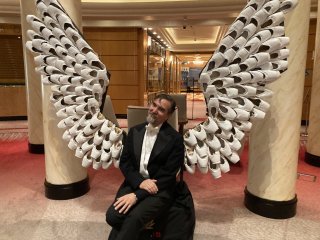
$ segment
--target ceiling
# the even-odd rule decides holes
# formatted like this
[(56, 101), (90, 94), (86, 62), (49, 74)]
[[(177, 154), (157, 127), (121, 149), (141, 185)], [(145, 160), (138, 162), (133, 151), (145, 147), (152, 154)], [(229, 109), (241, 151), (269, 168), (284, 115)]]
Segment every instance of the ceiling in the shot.
[[(182, 58), (187, 61), (195, 58), (201, 56), (206, 60), (210, 57), (219, 42), (224, 35), (228, 27), (234, 20), (245, 5), (247, 0), (142, 0), (82, 0), (82, 6), (83, 26), (126, 27), (137, 27), (152, 28), (170, 47), (170, 51), (176, 52)], [(19, 0), (0, 0), (0, 22), (20, 23), (20, 17)], [(317, 4), (317, 0), (312, 0), (311, 13), (310, 18), (316, 18)]]

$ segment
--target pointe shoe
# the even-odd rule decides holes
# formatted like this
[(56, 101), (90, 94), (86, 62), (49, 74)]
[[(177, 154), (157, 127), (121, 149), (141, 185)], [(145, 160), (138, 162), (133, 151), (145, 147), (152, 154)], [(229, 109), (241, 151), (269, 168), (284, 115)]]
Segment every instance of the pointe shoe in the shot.
[(80, 116), (76, 115), (74, 116), (70, 116), (62, 120), (57, 124), (58, 128), (65, 129), (65, 128), (74, 126), (76, 122), (80, 119)]
[(245, 135), (245, 133), (237, 128), (238, 127), (233, 127), (231, 130), (231, 132), (234, 136), (236, 138), (240, 141), (242, 140)]
[(186, 155), (184, 161), (184, 166), (187, 172), (193, 174), (195, 173), (195, 164), (190, 163), (187, 158)]
[(209, 147), (214, 149), (215, 150), (219, 150), (221, 146), (220, 142), (216, 136), (215, 135), (215, 134), (210, 133), (208, 134), (207, 135), (207, 139), (206, 137), (205, 142)]
[(108, 160), (104, 161), (102, 161), (102, 168), (104, 169), (108, 169), (112, 163), (113, 162), (110, 157)]
[[(203, 142), (199, 140), (198, 139), (197, 144), (195, 147), (195, 150), (198, 157), (203, 158), (206, 156), (207, 156), (207, 148), (208, 148), (206, 144)], [(199, 161), (199, 158), (198, 159)]]
[(221, 170), (219, 164), (218, 162), (218, 164), (210, 162), (209, 163), (209, 170), (214, 178), (217, 179), (221, 177)]
[(231, 135), (230, 138), (226, 139), (227, 144), (230, 146), (231, 150), (237, 151), (241, 148), (241, 144), (239, 140)]
[(220, 142), (221, 146), (220, 151), (221, 155), (223, 155), (227, 157), (231, 155), (232, 153), (232, 151), (229, 145), (226, 141), (227, 140), (221, 139), (223, 138), (218, 138)]
[(95, 145), (100, 145), (103, 141), (105, 137), (105, 135), (100, 131), (102, 130), (99, 130), (95, 132), (93, 140)]
[(102, 153), (102, 144), (98, 145), (94, 145), (91, 151), (91, 157), (94, 159), (100, 159), (100, 157)]
[(286, 13), (296, 6), (298, 3), (298, 1), (296, 0), (284, 0), (286, 1), (282, 1), (279, 8), (279, 11), (283, 11), (281, 12)]
[(188, 131), (192, 132), (195, 137), (201, 141), (204, 141), (206, 137), (206, 133), (202, 125), (200, 124), (196, 125), (193, 129), (191, 129)]
[(102, 148), (102, 152), (100, 158), (101, 161), (104, 162), (110, 162), (108, 161), (112, 162), (110, 164), (113, 162), (109, 160), (111, 160), (111, 154), (110, 149), (106, 149)]
[(211, 72), (210, 77), (212, 80), (216, 78), (220, 78), (228, 76), (232, 73), (231, 72), (229, 68), (230, 67), (222, 67), (215, 69)]
[(110, 138), (109, 136), (110, 141), (115, 142), (119, 141), (120, 140), (121, 140), (123, 132), (123, 130), (117, 127), (115, 127), (111, 130), (110, 134)]
[(234, 121), (234, 126), (240, 130), (244, 131), (245, 132), (249, 132), (252, 126), (252, 123), (248, 121)]
[(93, 143), (93, 136), (91, 135), (87, 135), (82, 131), (75, 137), (76, 143), (77, 141), (80, 145), (81, 144), (91, 139), (92, 139), (92, 145)]
[(191, 164), (196, 164), (197, 162), (197, 155), (193, 148), (192, 148), (187, 145), (185, 145), (185, 153), (186, 157)]
[(226, 173), (230, 171), (230, 166), (227, 160), (228, 159), (225, 159), (222, 155), (220, 158), (220, 165), (219, 165), (221, 172)]
[(199, 170), (202, 174), (206, 174), (208, 171), (208, 164), (205, 166), (201, 167), (200, 164), (197, 164), (197, 166)]
[(227, 132), (231, 130), (232, 128), (232, 123), (228, 120), (224, 118), (219, 114), (218, 115), (216, 119), (216, 122), (218, 126), (218, 127)]
[(217, 78), (210, 82), (208, 83), (215, 86), (216, 88), (227, 87), (231, 86), (235, 84), (234, 79), (233, 77), (227, 77), (223, 78)]
[(267, 112), (270, 107), (270, 104), (267, 102), (261, 99), (257, 98), (252, 97), (254, 98), (249, 98), (249, 99), (254, 105), (254, 107), (264, 112)]
[(123, 147), (122, 141), (121, 140), (115, 143), (110, 147), (111, 155), (112, 158), (117, 160), (120, 157)]
[(111, 121), (107, 120), (102, 124), (100, 131), (105, 135), (109, 134), (114, 127), (114, 125)]
[(205, 131), (205, 132), (210, 133), (214, 133), (218, 130), (218, 126), (217, 125), (213, 119), (212, 117), (208, 117), (206, 121), (202, 123), (202, 126)]
[[(93, 138), (91, 138), (89, 139), (81, 145), (81, 150), (82, 148), (83, 152), (88, 152), (88, 151), (93, 149), (94, 145), (95, 146), (93, 142)], [(92, 157), (92, 152), (91, 155)]]
[(220, 162), (220, 152), (210, 148), (208, 148), (208, 157), (210, 162), (214, 164), (219, 164)]
[(253, 105), (252, 101), (251, 101), (246, 98), (242, 97), (238, 97), (233, 99), (237, 101), (237, 107), (246, 111), (251, 111), (254, 107), (254, 103)]
[(92, 165), (93, 169), (98, 170), (102, 165), (102, 163), (99, 157), (98, 159), (93, 158), (93, 162)]
[(197, 140), (194, 134), (189, 130), (187, 130), (183, 137), (184, 137), (184, 141), (188, 146), (193, 147), (197, 144)]
[(82, 166), (86, 168), (88, 167), (92, 164), (93, 160), (91, 157), (90, 152), (89, 152), (85, 154), (82, 160)]
[(228, 156), (228, 160), (229, 160), (233, 163), (235, 164), (236, 163), (240, 161), (240, 158), (237, 152), (235, 151), (234, 150), (230, 156)]
[(251, 111), (250, 115), (250, 119), (264, 119), (265, 115), (266, 114), (262, 111), (255, 108)]

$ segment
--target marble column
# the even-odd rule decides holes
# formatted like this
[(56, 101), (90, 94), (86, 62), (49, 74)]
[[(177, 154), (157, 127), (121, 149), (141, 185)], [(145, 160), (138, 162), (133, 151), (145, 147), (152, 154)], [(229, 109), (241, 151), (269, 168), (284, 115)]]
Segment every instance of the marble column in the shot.
[(277, 219), (283, 219), (293, 217), (296, 213), (297, 198), (296, 193), (297, 168), (300, 136), (301, 115), (302, 111), (304, 78), (307, 52), (308, 31), (310, 7), (310, 0), (299, 1), (295, 9), (286, 15), (286, 35), (290, 37), (290, 43), (288, 47), (290, 49), (289, 68), (277, 81), (269, 85), (274, 94), (269, 101), (271, 106), (264, 120), (256, 121), (250, 135), (248, 180), (245, 192), (245, 205), (248, 209), (257, 214), (266, 217)]
[[(26, 87), (27, 104), (28, 126), (28, 130), (29, 152), (43, 154), (44, 152), (43, 120), (42, 111), (41, 83), (41, 79), (40, 75), (35, 72), (35, 64), (33, 59), (34, 55), (29, 51), (25, 48), (23, 48), (24, 58), (25, 77)], [(30, 39), (26, 36), (26, 32), (29, 28), (29, 25), (26, 20), (26, 16), (29, 14), (35, 14), (36, 10), (34, 6), (34, 0), (20, 0), (21, 24), (23, 43)]]
[[(319, 112), (320, 106), (320, 80), (319, 82), (320, 74), (320, 68), (319, 70), (320, 59), (320, 11), (318, 11), (317, 18), (316, 38), (315, 43), (315, 51), (314, 60), (313, 75), (312, 86), (310, 107), (309, 124), (307, 131), (308, 131), (307, 150), (305, 156), (305, 161), (310, 164), (315, 166), (320, 167), (320, 116)], [(320, 5), (320, 0), (318, 0), (318, 10)]]
[[(74, 156), (75, 152), (68, 148), (68, 143), (62, 139), (62, 137), (64, 130), (57, 127), (58, 122), (62, 119), (56, 116), (56, 110), (50, 101), (51, 89), (50, 85), (43, 85), (42, 88), (43, 129), (44, 135), (45, 157), (45, 169), (46, 173), (45, 186), (45, 194), (47, 198), (60, 200), (65, 199), (69, 199), (81, 196), (89, 191), (89, 183), (87, 169), (83, 168), (81, 164), (82, 160)], [(61, 0), (59, 1), (78, 28), (81, 29), (81, 0)], [(27, 3), (35, 8), (34, 1), (31, 0)]]

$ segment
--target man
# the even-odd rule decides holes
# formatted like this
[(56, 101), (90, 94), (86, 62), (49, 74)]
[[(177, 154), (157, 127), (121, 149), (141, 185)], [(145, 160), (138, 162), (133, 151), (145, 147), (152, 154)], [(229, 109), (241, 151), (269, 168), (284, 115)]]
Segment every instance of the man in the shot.
[(174, 192), (176, 184), (176, 175), (183, 162), (184, 156), (184, 150), (183, 137), (173, 128), (166, 122), (175, 109), (176, 104), (170, 95), (162, 94), (156, 96), (148, 111), (147, 123), (140, 124), (130, 129), (125, 144), (120, 161), (120, 168), (125, 178), (117, 193), (115, 201), (108, 209), (106, 215), (106, 220), (113, 228), (109, 236), (109, 240), (129, 240), (140, 239), (139, 237), (146, 224), (166, 213), (174, 201)]

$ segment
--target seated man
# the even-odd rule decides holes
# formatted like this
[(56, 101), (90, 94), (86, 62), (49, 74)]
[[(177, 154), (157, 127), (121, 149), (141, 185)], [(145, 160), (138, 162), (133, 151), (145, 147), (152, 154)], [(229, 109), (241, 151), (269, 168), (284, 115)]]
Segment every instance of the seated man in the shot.
[(162, 215), (167, 213), (173, 202), (175, 197), (176, 175), (183, 162), (184, 156), (184, 150), (183, 137), (173, 128), (166, 122), (175, 109), (176, 105), (174, 100), (169, 95), (161, 94), (156, 96), (149, 108), (147, 119), (147, 123), (140, 124), (130, 129), (125, 144), (120, 161), (120, 168), (125, 178), (116, 195), (116, 199), (106, 212), (106, 221), (112, 226), (112, 230), (109, 236), (109, 240), (129, 240), (140, 239), (140, 235), (146, 224)]

